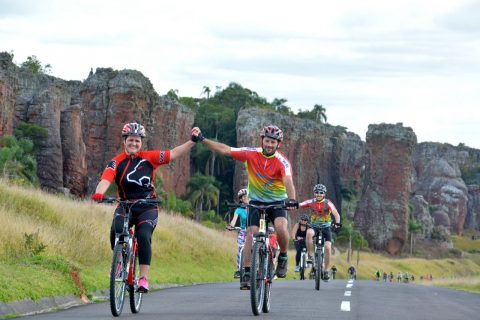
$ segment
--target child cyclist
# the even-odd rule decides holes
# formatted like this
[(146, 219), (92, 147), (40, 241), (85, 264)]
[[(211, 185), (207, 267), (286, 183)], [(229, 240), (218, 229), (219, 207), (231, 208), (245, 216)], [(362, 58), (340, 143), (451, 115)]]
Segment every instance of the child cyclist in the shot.
[[(239, 207), (235, 209), (234, 215), (231, 221), (227, 226), (227, 230), (235, 230), (235, 225), (238, 217), (239, 219), (240, 217), (239, 224), (240, 229), (238, 233), (237, 242), (238, 246), (237, 257), (237, 269), (234, 274), (234, 278), (240, 278), (240, 264), (241, 252), (244, 246), (246, 237), (247, 218), (248, 216), (246, 208)], [(248, 204), (249, 201), (246, 189), (242, 189), (238, 191), (238, 197), (240, 204)]]

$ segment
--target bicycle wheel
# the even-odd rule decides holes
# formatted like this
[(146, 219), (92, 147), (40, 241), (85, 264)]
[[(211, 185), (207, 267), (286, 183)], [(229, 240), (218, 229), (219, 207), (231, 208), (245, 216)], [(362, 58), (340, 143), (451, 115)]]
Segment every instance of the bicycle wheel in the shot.
[(306, 261), (306, 255), (302, 253), (300, 261), (300, 269), (299, 271), (300, 275), (300, 280), (305, 280)]
[(264, 296), (263, 305), (262, 309), (264, 313), (268, 313), (270, 309), (271, 299), (270, 291), (271, 293), (271, 287), (275, 273), (273, 260), (273, 256), (271, 252), (270, 251), (267, 259), (265, 259), (267, 264), (267, 278), (265, 282), (265, 291)]
[(323, 258), (320, 250), (315, 253), (316, 264), (315, 275), (315, 288), (316, 290), (320, 290), (320, 284), (323, 272), (323, 265), (322, 267), (323, 262)]
[(244, 261), (243, 250), (243, 246), (240, 252), (240, 283), (244, 282), (243, 281), (245, 272), (244, 267)]
[(134, 253), (132, 256), (130, 263), (131, 275), (129, 272), (129, 284), (128, 288), (129, 292), (130, 308), (132, 313), (139, 313), (141, 306), (143, 297), (143, 293), (138, 292), (138, 281), (140, 277), (139, 261), (138, 255), (138, 251), (134, 249)]
[(122, 312), (124, 303), (126, 284), (126, 262), (123, 244), (117, 244), (114, 248), (112, 262), (110, 277), (110, 304), (112, 315), (118, 317)]
[(263, 305), (265, 289), (265, 270), (264, 266), (265, 256), (265, 246), (264, 242), (260, 241), (256, 241), (253, 248), (251, 265), (250, 274), (251, 274), (250, 279), (251, 285), (250, 292), (252, 312), (256, 315), (259, 315)]

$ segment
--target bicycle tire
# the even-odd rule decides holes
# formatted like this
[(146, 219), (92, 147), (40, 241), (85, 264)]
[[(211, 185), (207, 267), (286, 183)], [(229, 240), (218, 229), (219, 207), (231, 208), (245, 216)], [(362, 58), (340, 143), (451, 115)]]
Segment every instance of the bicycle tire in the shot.
[(300, 271), (299, 269), (300, 275), (300, 280), (305, 280), (306, 261), (306, 255), (302, 253), (300, 263)]
[(250, 283), (251, 281), (250, 294), (252, 311), (255, 315), (259, 315), (261, 310), (263, 306), (264, 295), (265, 291), (265, 280), (264, 267), (265, 243), (262, 241), (256, 241), (253, 248), (252, 255), (251, 267), (250, 272)]
[(244, 265), (244, 261), (243, 248), (244, 248), (243, 246), (240, 252), (240, 283), (242, 283), (244, 279), (245, 272)]
[(131, 264), (132, 276), (131, 282), (128, 287), (129, 292), (130, 308), (132, 313), (139, 313), (140, 311), (143, 298), (143, 293), (138, 291), (138, 281), (140, 277), (139, 261), (138, 254), (138, 250), (134, 249), (131, 260)]
[(118, 243), (114, 248), (111, 268), (110, 279), (110, 307), (112, 315), (116, 317), (120, 316), (122, 312), (124, 304), (126, 284), (126, 270), (125, 272), (126, 265), (125, 252), (124, 254), (123, 244)]
[(323, 260), (322, 255), (320, 251), (317, 251), (315, 254), (316, 263), (315, 276), (315, 288), (316, 290), (320, 290), (320, 285), (323, 272), (323, 268), (322, 263), (323, 265)]
[(265, 290), (263, 303), (262, 310), (264, 313), (268, 313), (270, 311), (271, 301), (271, 287), (275, 273), (273, 260), (273, 256), (270, 250), (269, 249), (269, 254), (267, 259), (265, 259), (267, 263), (267, 278), (265, 282)]

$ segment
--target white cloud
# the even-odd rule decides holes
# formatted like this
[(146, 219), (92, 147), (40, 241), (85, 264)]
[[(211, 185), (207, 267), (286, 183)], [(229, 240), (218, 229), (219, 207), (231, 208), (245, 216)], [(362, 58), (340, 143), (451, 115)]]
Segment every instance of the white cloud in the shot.
[(137, 69), (150, 79), (159, 93), (164, 94), (170, 89), (178, 89), (181, 96), (199, 96), (204, 86), (226, 86), (233, 81), (251, 89), (268, 99), (285, 98), (292, 109), (311, 108), (315, 103), (326, 106), (328, 120), (331, 124), (346, 126), (364, 139), (369, 123), (401, 123), (412, 127), (420, 141), (448, 142), (455, 145), (461, 142), (480, 149), (479, 81), (480, 77), (480, 1), (410, 0), (393, 2), (380, 0), (348, 1), (252, 1), (233, 2), (216, 0), (194, 1), (179, 0), (175, 1), (76, 0), (68, 1), (0, 0), (0, 51), (14, 51), (16, 62), (24, 61), (28, 55), (36, 55), (42, 62), (52, 64), (53, 75), (69, 80), (83, 80), (92, 68)]

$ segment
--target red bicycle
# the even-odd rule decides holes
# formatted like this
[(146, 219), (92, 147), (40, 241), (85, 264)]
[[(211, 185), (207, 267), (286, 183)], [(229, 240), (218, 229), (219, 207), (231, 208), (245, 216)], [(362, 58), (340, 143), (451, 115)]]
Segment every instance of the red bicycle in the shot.
[(110, 307), (113, 316), (118, 317), (122, 313), (125, 297), (125, 293), (128, 289), (129, 295), (131, 313), (139, 313), (142, 303), (143, 293), (138, 291), (138, 281), (140, 277), (138, 254), (138, 245), (134, 230), (129, 225), (132, 207), (137, 204), (158, 204), (160, 201), (156, 199), (123, 200), (116, 198), (106, 198), (101, 202), (108, 203), (112, 203), (116, 202), (124, 208), (123, 227), (121, 232), (115, 234), (115, 242), (111, 267), (110, 280)]

